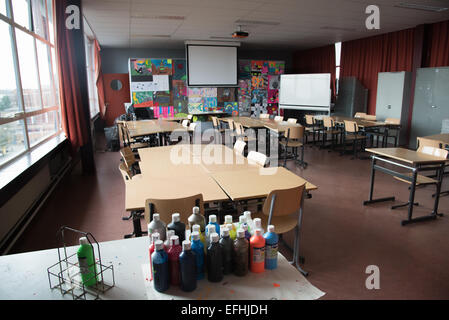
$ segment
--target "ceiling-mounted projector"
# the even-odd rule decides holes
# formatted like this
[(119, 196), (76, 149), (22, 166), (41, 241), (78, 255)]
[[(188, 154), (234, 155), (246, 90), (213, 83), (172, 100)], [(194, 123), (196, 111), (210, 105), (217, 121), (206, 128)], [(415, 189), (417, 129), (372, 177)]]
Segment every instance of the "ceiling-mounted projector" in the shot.
[(241, 30), (241, 26), (239, 26), (239, 29), (232, 34), (232, 37), (235, 38), (245, 38), (249, 36), (249, 33)]

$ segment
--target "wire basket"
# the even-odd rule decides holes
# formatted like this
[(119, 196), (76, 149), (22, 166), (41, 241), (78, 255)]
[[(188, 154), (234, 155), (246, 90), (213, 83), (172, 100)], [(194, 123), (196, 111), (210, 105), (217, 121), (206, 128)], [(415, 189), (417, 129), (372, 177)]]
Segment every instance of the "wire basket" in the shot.
[[(113, 265), (106, 266), (102, 263), (99, 245), (91, 233), (81, 231), (65, 226), (58, 231), (57, 236), (61, 235), (63, 247), (58, 247), (58, 262), (48, 268), (47, 267), (50, 289), (59, 289), (62, 295), (70, 294), (73, 300), (86, 300), (91, 299), (96, 300), (100, 300), (100, 294), (104, 293), (115, 286), (115, 282)], [(97, 280), (95, 285), (91, 286), (85, 286), (81, 278), (81, 271), (78, 260), (77, 253), (67, 255), (67, 249), (64, 235), (65, 231), (75, 232), (87, 238), (93, 249), (93, 253), (95, 264), (95, 277)], [(60, 253), (63, 249), (63, 254)], [(93, 242), (96, 246), (92, 245)], [(91, 279), (87, 279), (86, 282)]]

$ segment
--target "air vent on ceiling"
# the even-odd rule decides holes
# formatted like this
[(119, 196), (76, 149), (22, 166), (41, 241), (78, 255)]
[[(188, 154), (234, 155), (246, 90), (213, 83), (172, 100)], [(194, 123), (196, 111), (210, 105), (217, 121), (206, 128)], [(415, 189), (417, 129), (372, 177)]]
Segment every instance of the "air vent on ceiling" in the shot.
[(131, 18), (143, 19), (160, 20), (185, 20), (185, 16), (177, 16), (163, 15), (157, 16), (153, 15), (137, 14), (136, 15), (132, 15)]
[(427, 11), (434, 12), (441, 12), (449, 9), (447, 8), (449, 7), (443, 7), (433, 6), (421, 4), (411, 3), (403, 2), (393, 6), (395, 6), (395, 7), (411, 9)]
[(325, 27), (321, 27), (320, 29), (327, 30), (334, 30), (345, 31), (352, 32), (357, 30), (354, 28), (347, 28), (337, 27), (327, 26), (323, 26)]
[(281, 22), (267, 21), (247, 20), (244, 20), (240, 19), (235, 21), (236, 24), (245, 25), (271, 25), (271, 26), (275, 25), (279, 25), (280, 23)]

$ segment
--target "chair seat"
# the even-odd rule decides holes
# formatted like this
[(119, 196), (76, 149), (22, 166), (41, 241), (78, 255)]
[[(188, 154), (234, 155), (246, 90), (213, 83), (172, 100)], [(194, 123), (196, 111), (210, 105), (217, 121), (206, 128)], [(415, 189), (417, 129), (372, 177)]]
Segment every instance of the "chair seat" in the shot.
[[(426, 176), (420, 175), (418, 173), (417, 178), (416, 186), (417, 185), (435, 184), (439, 182), (438, 181), (434, 179), (430, 178)], [(411, 184), (411, 182), (404, 179), (397, 177), (393, 177), (396, 179), (406, 183)], [(412, 173), (407, 173), (406, 176), (412, 177)]]
[(256, 138), (254, 137), (242, 136), (236, 135), (238, 140), (243, 140), (244, 142), (255, 141), (256, 141)]
[[(298, 220), (298, 214), (296, 213), (291, 215), (285, 216), (273, 216), (271, 222), (271, 224), (275, 226), (275, 232), (279, 234), (285, 233), (293, 229), (297, 226)], [(267, 230), (268, 220), (268, 216), (263, 213), (262, 211), (255, 213), (252, 219), (256, 218), (260, 218), (261, 219), (262, 227), (266, 230)]]
[(311, 132), (316, 131), (322, 129), (319, 127), (305, 127), (305, 131)]
[(358, 135), (349, 134), (345, 136), (345, 140), (364, 140), (368, 137), (364, 136)]
[(284, 139), (279, 141), (280, 144), (287, 147), (299, 147), (303, 146), (303, 143), (299, 141), (294, 140), (290, 140), (289, 139), (288, 144), (286, 139)]
[(322, 131), (326, 134), (330, 134), (328, 135), (333, 134), (337, 134), (341, 133), (341, 131), (336, 129), (332, 129), (330, 130), (326, 130)]

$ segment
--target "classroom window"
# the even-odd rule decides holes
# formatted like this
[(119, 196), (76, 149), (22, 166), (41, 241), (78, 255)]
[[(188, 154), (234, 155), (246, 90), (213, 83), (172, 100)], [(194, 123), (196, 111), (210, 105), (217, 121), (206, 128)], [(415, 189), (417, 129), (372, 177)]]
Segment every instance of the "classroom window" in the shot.
[(339, 84), (340, 72), (341, 51), (341, 42), (337, 42), (336, 44), (335, 42), (335, 49), (336, 67), (336, 94), (338, 95)]
[(2, 166), (61, 132), (61, 126), (59, 104), (59, 87), (55, 55), (52, 4), (52, 0), (16, 0), (9, 2), (12, 6), (8, 8), (8, 1), (0, 0), (0, 12), (3, 16), (0, 22), (0, 40), (2, 44), (2, 50), (0, 50), (0, 65), (2, 72), (0, 76), (0, 166)]
[(85, 40), (86, 62), (86, 66), (88, 85), (89, 102), (90, 114), (91, 118), (95, 117), (99, 112), (98, 92), (97, 91), (96, 80), (95, 55), (95, 47), (94, 40), (90, 39), (86, 34), (85, 36)]

